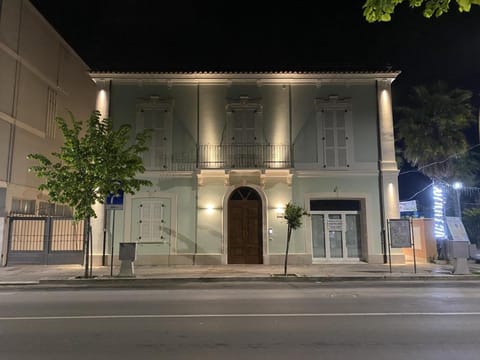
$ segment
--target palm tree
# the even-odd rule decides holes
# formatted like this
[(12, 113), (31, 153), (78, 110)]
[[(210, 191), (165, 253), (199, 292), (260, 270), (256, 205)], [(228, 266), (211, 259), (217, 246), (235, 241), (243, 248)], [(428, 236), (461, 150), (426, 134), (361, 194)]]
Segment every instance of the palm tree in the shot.
[(398, 142), (402, 149), (401, 154), (404, 160), (434, 181), (439, 180), (448, 181), (454, 178), (464, 177), (471, 174), (477, 166), (472, 165), (472, 160), (467, 152), (469, 147), (464, 131), (468, 129), (474, 122), (471, 100), (472, 94), (469, 90), (457, 89), (450, 90), (444, 82), (439, 81), (430, 86), (415, 86), (410, 97), (411, 106), (396, 108), (397, 116), (396, 134)]

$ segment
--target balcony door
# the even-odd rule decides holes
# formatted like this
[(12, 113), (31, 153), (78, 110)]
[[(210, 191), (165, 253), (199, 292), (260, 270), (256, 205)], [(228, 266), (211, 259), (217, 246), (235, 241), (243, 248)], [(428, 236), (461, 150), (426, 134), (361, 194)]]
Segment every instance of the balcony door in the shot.
[(259, 264), (263, 263), (262, 221), (262, 204), (260, 196), (254, 189), (247, 187), (240, 187), (233, 192), (229, 198), (228, 207), (228, 264)]

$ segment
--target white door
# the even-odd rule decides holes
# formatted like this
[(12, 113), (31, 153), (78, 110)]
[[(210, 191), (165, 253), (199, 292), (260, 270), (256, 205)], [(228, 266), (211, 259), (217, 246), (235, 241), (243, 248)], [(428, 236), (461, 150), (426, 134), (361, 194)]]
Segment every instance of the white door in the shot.
[(341, 260), (358, 260), (361, 255), (360, 220), (359, 212), (355, 211), (343, 211), (339, 212), (333, 211), (311, 211), (312, 231), (312, 254), (314, 259)]

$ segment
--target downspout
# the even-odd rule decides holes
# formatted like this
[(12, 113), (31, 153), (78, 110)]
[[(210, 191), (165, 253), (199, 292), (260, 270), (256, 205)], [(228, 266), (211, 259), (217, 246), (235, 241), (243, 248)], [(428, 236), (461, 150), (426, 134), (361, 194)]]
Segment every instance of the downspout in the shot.
[[(9, 138), (9, 145), (7, 163), (7, 173), (6, 180), (7, 184), (12, 183), (13, 161), (15, 140), (16, 134), (17, 119), (18, 107), (19, 89), (20, 75), (21, 64), (18, 58), (15, 63), (15, 76), (14, 87), (13, 92), (14, 96), (12, 104), (11, 113), (14, 120), (13, 124), (11, 124)], [(20, 8), (20, 12), (18, 26), (17, 44), (16, 49), (16, 54), (20, 54), (20, 41), (22, 34), (21, 30), (22, 28), (24, 8), (24, 2), (22, 1)]]
[(380, 112), (379, 95), (378, 97), (379, 91), (378, 80), (376, 80), (376, 94), (377, 122), (377, 136), (378, 158), (378, 178), (379, 196), (379, 200), (381, 228), (381, 244), (383, 255), (383, 259), (384, 263), (388, 263), (387, 254), (387, 239), (385, 215), (384, 192), (383, 190), (384, 186), (383, 178), (382, 161), (383, 161), (381, 139)]
[[(104, 203), (104, 210), (103, 231), (103, 243), (102, 262), (102, 266), (106, 266), (107, 265), (106, 260), (106, 247), (108, 230), (107, 225), (109, 225), (107, 208)], [(109, 80), (108, 91), (108, 117), (110, 117), (111, 102), (111, 98), (112, 82), (113, 81)], [(110, 253), (111, 259), (111, 263), (113, 263), (113, 250), (111, 255)], [(113, 225), (112, 229), (114, 229), (115, 225), (114, 223)], [(114, 238), (113, 230), (112, 231), (112, 235)], [(113, 219), (115, 218), (113, 215)]]
[(194, 224), (195, 228), (194, 239), (194, 244), (193, 265), (196, 265), (196, 257), (198, 249), (198, 189), (198, 181), (199, 165), (200, 137), (199, 139), (200, 133), (199, 127), (200, 123), (200, 116), (199, 112), (200, 108), (200, 84), (198, 81), (197, 86), (197, 124), (196, 155), (196, 167), (195, 172), (196, 176), (193, 177), (194, 183), (194, 194), (195, 192), (194, 201), (194, 205), (195, 213), (194, 220), (195, 218)]
[(294, 168), (294, 148), (292, 130), (292, 95), (291, 82), (288, 87), (289, 91), (289, 134), (290, 154), (290, 168)]

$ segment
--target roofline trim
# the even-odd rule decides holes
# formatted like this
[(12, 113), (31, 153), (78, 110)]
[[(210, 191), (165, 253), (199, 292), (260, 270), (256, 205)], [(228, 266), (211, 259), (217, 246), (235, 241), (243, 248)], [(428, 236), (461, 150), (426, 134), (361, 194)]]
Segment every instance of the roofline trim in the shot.
[(385, 80), (394, 81), (397, 76), (402, 72), (398, 71), (362, 72), (357, 72), (235, 72), (167, 72), (163, 73), (119, 72), (90, 72), (90, 76), (95, 80), (145, 81), (177, 83), (220, 83), (243, 82), (257, 82), (258, 84), (299, 83), (345, 82), (346, 81), (350, 82), (380, 80)]

